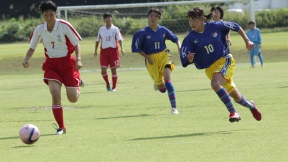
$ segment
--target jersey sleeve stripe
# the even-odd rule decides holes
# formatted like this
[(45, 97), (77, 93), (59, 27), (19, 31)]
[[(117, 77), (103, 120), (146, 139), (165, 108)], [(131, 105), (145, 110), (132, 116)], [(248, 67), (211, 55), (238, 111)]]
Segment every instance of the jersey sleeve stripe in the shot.
[(68, 26), (72, 31), (74, 34), (78, 39), (78, 40), (82, 40), (82, 38), (78, 33), (69, 23), (59, 20), (59, 22), (64, 24)]

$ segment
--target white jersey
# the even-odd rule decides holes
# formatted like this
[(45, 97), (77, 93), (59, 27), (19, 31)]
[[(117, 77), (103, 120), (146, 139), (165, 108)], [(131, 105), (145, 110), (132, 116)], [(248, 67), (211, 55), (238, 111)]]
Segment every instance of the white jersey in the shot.
[(34, 49), (35, 50), (37, 46), (41, 39), (45, 50), (45, 53), (46, 57), (51, 58), (61, 58), (73, 53), (75, 49), (75, 47), (82, 38), (69, 22), (62, 20), (58, 19), (57, 18), (53, 29), (50, 33), (47, 29), (47, 23), (45, 22), (37, 26), (31, 35), (30, 40), (30, 48)]
[(96, 40), (96, 42), (100, 42), (100, 38), (102, 40), (101, 45), (101, 49), (112, 48), (118, 48), (118, 44), (117, 41), (122, 40), (124, 40), (123, 39), (118, 27), (117, 27), (112, 24), (110, 28), (108, 29), (107, 30), (106, 25), (103, 26), (99, 29), (98, 34)]

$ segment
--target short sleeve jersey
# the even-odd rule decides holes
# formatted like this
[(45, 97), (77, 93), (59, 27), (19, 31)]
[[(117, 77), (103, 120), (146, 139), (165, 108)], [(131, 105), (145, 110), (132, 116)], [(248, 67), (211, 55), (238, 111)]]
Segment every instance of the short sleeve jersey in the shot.
[(33, 32), (30, 37), (30, 48), (35, 50), (37, 46), (41, 39), (44, 47), (46, 57), (51, 58), (59, 58), (64, 57), (74, 52), (75, 48), (74, 46), (76, 46), (82, 38), (79, 34), (69, 22), (62, 20), (58, 19), (57, 18), (53, 29), (50, 33), (47, 29), (47, 23), (45, 22), (37, 26)]
[(143, 52), (148, 55), (151, 54), (163, 51), (164, 50), (167, 48), (165, 42), (166, 40), (170, 40), (175, 43), (178, 42), (178, 37), (170, 31), (170, 30), (163, 26), (158, 25), (158, 29), (157, 30), (153, 30), (148, 26), (142, 29), (135, 33), (132, 40), (132, 44), (131, 49), (132, 47), (132, 52)]
[(180, 57), (181, 57), (182, 66), (185, 67), (189, 65), (188, 59), (187, 57), (188, 51), (191, 53), (195, 53), (193, 62), (198, 69), (203, 69), (208, 67), (211, 65), (221, 57), (227, 55), (226, 49), (224, 43), (223, 45), (223, 40), (225, 39), (221, 38), (226, 35), (229, 30), (237, 31), (241, 28), (240, 27), (237, 23), (231, 22), (218, 21), (216, 22), (210, 22), (205, 24), (204, 31), (200, 33), (192, 30), (189, 33), (184, 39), (182, 43), (181, 49), (181, 53)]
[(96, 42), (100, 42), (101, 39), (101, 49), (112, 48), (118, 48), (118, 44), (117, 41), (121, 40), (122, 42), (123, 38), (118, 27), (117, 27), (112, 24), (110, 28), (108, 30), (106, 27), (106, 25), (105, 25), (100, 28), (99, 28), (96, 40)]

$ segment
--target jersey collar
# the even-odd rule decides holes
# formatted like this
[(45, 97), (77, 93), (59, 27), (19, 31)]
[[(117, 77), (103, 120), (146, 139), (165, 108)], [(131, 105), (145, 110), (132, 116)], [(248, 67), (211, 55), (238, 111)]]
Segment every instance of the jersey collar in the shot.
[[(59, 19), (57, 19), (55, 20), (55, 24), (53, 29), (54, 30), (52, 31), (57, 30), (59, 23)], [(44, 30), (47, 30), (48, 31), (47, 27), (47, 23), (45, 21), (44, 24)]]

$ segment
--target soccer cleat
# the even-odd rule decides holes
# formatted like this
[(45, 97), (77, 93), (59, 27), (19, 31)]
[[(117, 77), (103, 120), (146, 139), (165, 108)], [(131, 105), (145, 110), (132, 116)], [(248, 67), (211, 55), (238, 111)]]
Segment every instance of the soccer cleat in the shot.
[(106, 83), (106, 87), (107, 91), (111, 91), (110, 84), (111, 83)]
[(112, 89), (111, 92), (116, 92), (116, 88), (114, 89)]
[(238, 122), (240, 119), (241, 121), (241, 119), (240, 115), (236, 112), (231, 112), (230, 114), (229, 121), (232, 122)]
[(172, 108), (172, 114), (179, 114), (177, 109), (176, 108)]
[(82, 80), (80, 80), (80, 87), (84, 87), (85, 86), (85, 82)]
[(154, 85), (154, 90), (157, 91), (159, 90), (157, 84), (155, 82), (154, 84), (153, 87)]
[(254, 109), (250, 109), (251, 112), (254, 118), (258, 121), (260, 121), (262, 118), (262, 116), (260, 112), (256, 107), (255, 103), (253, 101), (249, 101), (254, 105), (255, 108)]
[(52, 125), (56, 130), (55, 134), (54, 132), (55, 135), (66, 134), (66, 129), (58, 128), (57, 127), (57, 126), (54, 122)]

